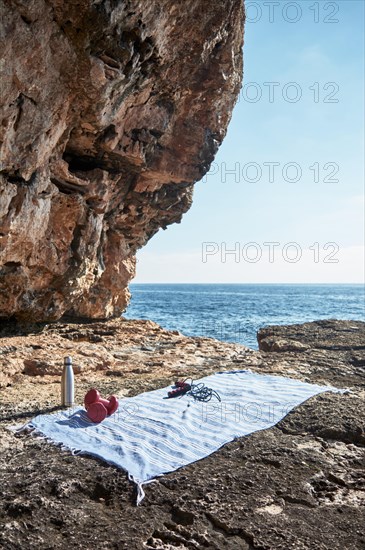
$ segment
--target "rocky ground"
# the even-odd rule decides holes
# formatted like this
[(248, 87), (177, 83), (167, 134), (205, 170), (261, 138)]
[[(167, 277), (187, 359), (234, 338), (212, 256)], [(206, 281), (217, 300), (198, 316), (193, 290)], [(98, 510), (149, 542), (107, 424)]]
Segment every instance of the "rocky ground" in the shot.
[[(258, 335), (259, 351), (206, 338), (188, 338), (176, 332), (168, 332), (149, 321), (128, 321), (123, 320), (77, 324), (65, 321), (55, 324), (21, 327), (9, 324), (0, 326), (0, 402), (1, 422), (0, 497), (0, 547), (11, 549), (95, 548), (104, 549), (192, 549), (196, 548), (229, 549), (359, 549), (365, 546), (365, 324), (353, 321), (327, 321), (261, 329)], [(91, 458), (73, 456), (36, 437), (12, 434), (5, 427), (25, 422), (38, 413), (57, 409), (60, 399), (60, 375), (63, 355), (73, 355), (76, 374), (76, 399), (80, 403), (86, 389), (95, 384), (104, 394), (115, 393), (122, 397), (167, 385), (180, 376), (199, 377), (218, 370), (244, 368), (352, 389), (351, 393), (341, 395), (326, 393), (313, 398), (294, 410), (275, 427), (232, 442), (207, 458), (163, 477), (146, 488), (146, 497), (139, 508), (135, 506), (134, 490), (124, 472)]]

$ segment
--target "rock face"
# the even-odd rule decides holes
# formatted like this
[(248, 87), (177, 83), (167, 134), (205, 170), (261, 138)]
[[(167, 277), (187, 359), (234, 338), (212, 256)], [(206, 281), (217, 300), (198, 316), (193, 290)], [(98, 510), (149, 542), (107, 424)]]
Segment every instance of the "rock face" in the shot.
[[(206, 338), (189, 338), (162, 329), (153, 322), (117, 319), (106, 322), (60, 323), (23, 328), (16, 324), (0, 329), (0, 370), (4, 375), (0, 399), (0, 546), (10, 550), (60, 548), (170, 549), (295, 550), (361, 549), (365, 547), (364, 523), (365, 519), (365, 323), (350, 321), (327, 321), (261, 329), (260, 334), (270, 336), (272, 343), (286, 340), (288, 348), (294, 342), (295, 351), (255, 351), (239, 345)], [(249, 368), (256, 372), (273, 374), (350, 389), (351, 393), (337, 394), (327, 392), (312, 398), (293, 410), (276, 426), (233, 441), (208, 457), (164, 476), (146, 487), (146, 497), (140, 508), (134, 505), (133, 489), (124, 472), (88, 457), (64, 452), (40, 438), (10, 433), (5, 426), (23, 423), (38, 414), (56, 410), (60, 402), (60, 376), (63, 355), (72, 355), (76, 368), (76, 401), (81, 404), (86, 390), (95, 385), (103, 395), (116, 394), (122, 398), (166, 386), (181, 377), (200, 378), (216, 371)], [(298, 349), (299, 342), (307, 349)]]
[(268, 326), (259, 330), (257, 336), (260, 351), (305, 351), (311, 349), (323, 350), (330, 352), (344, 352), (352, 350), (365, 352), (365, 326), (363, 321), (351, 321), (331, 320), (322, 320), (300, 324), (277, 326)]
[(184, 0), (160, 0), (154, 3), (147, 0), (82, 0), (75, 2), (60, 0), (5, 0), (1, 4), (1, 113), (0, 140), (1, 155), (0, 198), (0, 317), (30, 320), (55, 320), (66, 312), (75, 317), (104, 318), (120, 314), (130, 298), (127, 286), (135, 271), (135, 254), (160, 228), (179, 221), (191, 205), (193, 184), (206, 173), (224, 136), (240, 86), (242, 74), (243, 6), (241, 0)]

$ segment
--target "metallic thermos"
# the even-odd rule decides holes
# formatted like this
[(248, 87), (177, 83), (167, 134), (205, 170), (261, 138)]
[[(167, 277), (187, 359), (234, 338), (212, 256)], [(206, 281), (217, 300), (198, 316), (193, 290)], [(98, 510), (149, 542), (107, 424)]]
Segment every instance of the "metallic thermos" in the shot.
[(62, 406), (67, 406), (65, 407), (73, 406), (74, 402), (74, 374), (72, 364), (72, 357), (66, 356), (64, 359), (64, 364), (62, 376), (61, 381), (61, 394)]

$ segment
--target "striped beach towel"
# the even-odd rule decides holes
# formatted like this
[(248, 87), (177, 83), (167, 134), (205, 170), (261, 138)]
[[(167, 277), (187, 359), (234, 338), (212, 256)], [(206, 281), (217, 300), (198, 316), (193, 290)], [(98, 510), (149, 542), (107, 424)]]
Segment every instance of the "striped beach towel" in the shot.
[(332, 387), (311, 384), (284, 377), (257, 374), (247, 370), (218, 373), (198, 380), (220, 394), (221, 402), (214, 398), (206, 403), (196, 401), (187, 395), (179, 398), (166, 399), (168, 388), (143, 393), (135, 397), (122, 399), (117, 412), (99, 424), (90, 421), (84, 409), (80, 406), (50, 414), (37, 416), (26, 426), (37, 434), (41, 434), (54, 443), (59, 444), (75, 453), (90, 454), (128, 471), (129, 479), (137, 484), (137, 505), (144, 497), (143, 485), (159, 476), (206, 457), (228, 442), (256, 431), (269, 428), (277, 423), (292, 409), (314, 395), (327, 391), (343, 391)]

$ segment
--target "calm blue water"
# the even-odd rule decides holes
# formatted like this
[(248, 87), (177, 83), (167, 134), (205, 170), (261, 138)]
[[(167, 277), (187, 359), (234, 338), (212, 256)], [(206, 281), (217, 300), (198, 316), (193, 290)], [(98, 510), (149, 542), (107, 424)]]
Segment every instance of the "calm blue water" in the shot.
[(339, 319), (365, 320), (365, 302), (364, 285), (316, 285), (242, 284), (131, 284), (132, 301), (124, 317), (131, 319), (151, 319), (167, 329), (178, 330), (186, 335), (215, 337), (220, 340), (241, 343), (257, 350), (256, 332), (261, 327), (274, 324), (291, 324), (328, 318)]

